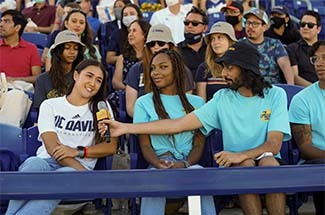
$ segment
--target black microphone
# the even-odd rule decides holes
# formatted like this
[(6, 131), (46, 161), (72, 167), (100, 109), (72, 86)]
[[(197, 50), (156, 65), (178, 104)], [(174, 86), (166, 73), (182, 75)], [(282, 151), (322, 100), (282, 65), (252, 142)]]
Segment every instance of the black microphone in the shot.
[[(99, 101), (97, 106), (99, 111), (96, 113), (96, 117), (98, 121), (100, 121), (106, 119), (110, 119), (110, 111), (109, 113), (108, 108), (106, 102), (102, 101)], [(104, 136), (106, 142), (109, 143), (110, 141), (110, 135), (109, 124), (106, 124), (107, 128), (108, 128), (105, 133)]]

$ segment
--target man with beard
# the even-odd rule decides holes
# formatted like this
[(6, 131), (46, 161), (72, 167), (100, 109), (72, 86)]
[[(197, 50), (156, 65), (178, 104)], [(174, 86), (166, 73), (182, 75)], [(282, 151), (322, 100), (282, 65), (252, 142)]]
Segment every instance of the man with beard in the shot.
[[(259, 52), (262, 55), (259, 66), (261, 71), (261, 75), (269, 82), (272, 84), (281, 83), (294, 84), (294, 75), (291, 67), (289, 58), (287, 52), (284, 47), (280, 41), (272, 38), (264, 37), (264, 33), (267, 29), (269, 24), (269, 20), (267, 15), (265, 11), (255, 8), (253, 8), (245, 14), (244, 17), (246, 19), (245, 26), (247, 37), (244, 41), (254, 46)], [(282, 72), (283, 74), (284, 77), (282, 77)]]
[(269, 29), (264, 33), (264, 36), (270, 37), (275, 39), (279, 39), (282, 43), (283, 44), (287, 45), (291, 43), (296, 42), (301, 38), (299, 32), (295, 27), (293, 22), (290, 18), (289, 10), (287, 7), (283, 6), (276, 6), (272, 8), (270, 15), (270, 19), (271, 25)]
[[(291, 135), (288, 117), (286, 92), (282, 89), (271, 85), (261, 76), (259, 66), (260, 55), (256, 48), (251, 45), (241, 41), (234, 44), (228, 50), (217, 62), (223, 64), (222, 76), (227, 81), (229, 88), (219, 90), (210, 101), (198, 109), (181, 118), (160, 120), (149, 123), (129, 124), (120, 123), (116, 121), (105, 121), (105, 123), (110, 123), (111, 136), (119, 136), (126, 133), (143, 134), (173, 134), (185, 131), (191, 131), (199, 128), (203, 134), (208, 135), (212, 130), (217, 128), (222, 130), (223, 144), (223, 151), (219, 152), (214, 155), (214, 159), (220, 166), (227, 167), (279, 166), (281, 162), (280, 156), (280, 152), (282, 141), (289, 140)], [(262, 214), (262, 203), (259, 194), (241, 194), (239, 197), (242, 209), (245, 214)], [(269, 214), (274, 214), (285, 215), (285, 194), (281, 193), (270, 193), (265, 195), (266, 207)], [(105, 129), (101, 129), (103, 134)]]
[(246, 33), (242, 23), (243, 15), (244, 10), (242, 4), (238, 2), (234, 1), (230, 1), (227, 5), (222, 8), (221, 9), (221, 13), (222, 11), (225, 15), (226, 22), (230, 23), (233, 27), (235, 31), (235, 35), (237, 39), (243, 38), (246, 37)]
[(203, 33), (207, 31), (208, 27), (208, 17), (204, 11), (194, 6), (193, 6), (191, 10), (186, 15), (184, 23), (185, 27), (185, 31), (184, 36), (185, 36), (185, 40), (177, 45), (179, 48), (181, 54), (186, 65), (190, 70), (192, 74), (194, 79), (196, 71), (199, 65), (205, 60), (206, 44), (204, 38)]

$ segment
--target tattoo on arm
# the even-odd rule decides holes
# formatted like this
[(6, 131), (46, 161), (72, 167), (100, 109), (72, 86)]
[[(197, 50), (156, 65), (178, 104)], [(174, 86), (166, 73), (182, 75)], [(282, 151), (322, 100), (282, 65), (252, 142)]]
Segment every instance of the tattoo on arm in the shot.
[(311, 144), (312, 142), (312, 137), (311, 126), (306, 124), (298, 124), (292, 123), (291, 126), (293, 136), (297, 145), (300, 146), (304, 144)]

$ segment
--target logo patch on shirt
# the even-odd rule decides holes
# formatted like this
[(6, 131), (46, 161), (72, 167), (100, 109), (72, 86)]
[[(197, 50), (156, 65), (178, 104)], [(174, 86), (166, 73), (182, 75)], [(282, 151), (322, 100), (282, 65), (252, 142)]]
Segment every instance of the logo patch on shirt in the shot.
[(81, 117), (79, 116), (81, 115), (77, 114), (76, 115), (71, 118), (73, 119), (77, 119)]
[(271, 110), (266, 110), (262, 111), (262, 112), (260, 116), (261, 120), (265, 122), (269, 121), (271, 114)]

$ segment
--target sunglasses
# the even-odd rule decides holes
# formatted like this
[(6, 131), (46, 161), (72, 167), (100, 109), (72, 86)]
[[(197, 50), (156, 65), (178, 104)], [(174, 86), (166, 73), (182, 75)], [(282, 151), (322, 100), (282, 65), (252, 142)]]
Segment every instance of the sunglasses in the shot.
[(309, 22), (300, 22), (299, 25), (301, 28), (305, 27), (307, 25), (309, 29), (312, 29), (316, 24), (317, 26), (317, 24)]
[(202, 22), (197, 21), (193, 21), (185, 20), (184, 23), (185, 26), (187, 26), (191, 23), (194, 27), (198, 26), (200, 24), (204, 25), (204, 23)]
[(151, 48), (155, 46), (157, 44), (161, 47), (165, 46), (166, 44), (166, 42), (160, 41), (152, 41), (145, 44), (147, 45), (147, 46)]

